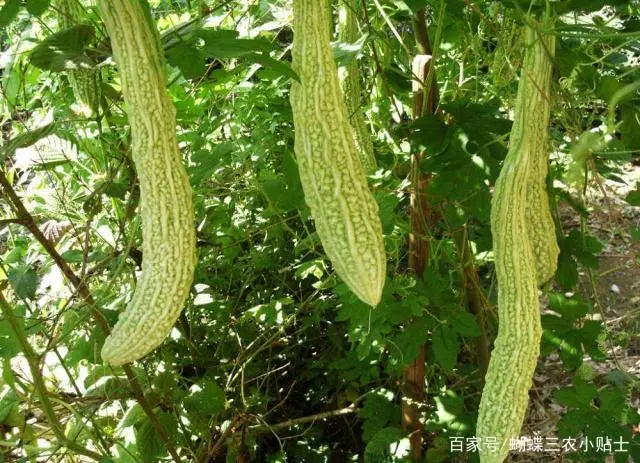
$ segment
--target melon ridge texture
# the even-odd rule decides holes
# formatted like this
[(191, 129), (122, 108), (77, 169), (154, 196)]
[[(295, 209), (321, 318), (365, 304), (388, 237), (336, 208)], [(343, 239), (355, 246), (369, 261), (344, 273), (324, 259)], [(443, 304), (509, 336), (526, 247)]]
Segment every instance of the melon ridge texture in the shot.
[(330, 44), (330, 11), (326, 1), (310, 0), (293, 0), (294, 33), (292, 66), (301, 82), (293, 82), (290, 95), (295, 131), (295, 152), (306, 202), (310, 208), (323, 247), (337, 274), (360, 299), (371, 306), (376, 306), (380, 300), (386, 276), (386, 257), (378, 206), (369, 189), (365, 172), (358, 155), (353, 130), (349, 121), (339, 82), (338, 71)]
[[(481, 463), (502, 463), (508, 454), (510, 440), (519, 436), (529, 401), (528, 394), (537, 362), (542, 331), (541, 325), (538, 288), (539, 280), (548, 276), (549, 266), (540, 264), (540, 259), (547, 259), (553, 252), (537, 253), (539, 231), (532, 230), (530, 215), (540, 207), (547, 197), (538, 190), (531, 190), (543, 187), (546, 170), (540, 166), (548, 160), (546, 137), (548, 129), (550, 105), (550, 87), (554, 46), (554, 36), (542, 35), (527, 26), (524, 41), (526, 50), (520, 80), (509, 150), (497, 182), (492, 200), (491, 223), (498, 286), (499, 330), (489, 365), (480, 404), (476, 435), (484, 443), (488, 437), (497, 439), (497, 451), (481, 444), (480, 457)], [(535, 208), (528, 206), (532, 199), (539, 202)]]
[(166, 338), (183, 308), (192, 283), (196, 261), (196, 247), (192, 193), (187, 174), (177, 145), (175, 108), (166, 89), (167, 81), (163, 57), (159, 49), (157, 32), (151, 23), (142, 0), (98, 0), (98, 7), (110, 38), (114, 57), (118, 67), (127, 114), (131, 126), (132, 154), (140, 185), (140, 207), (143, 261), (141, 274), (131, 301), (118, 320), (102, 349), (102, 358), (111, 365), (120, 365), (139, 359), (153, 350)]

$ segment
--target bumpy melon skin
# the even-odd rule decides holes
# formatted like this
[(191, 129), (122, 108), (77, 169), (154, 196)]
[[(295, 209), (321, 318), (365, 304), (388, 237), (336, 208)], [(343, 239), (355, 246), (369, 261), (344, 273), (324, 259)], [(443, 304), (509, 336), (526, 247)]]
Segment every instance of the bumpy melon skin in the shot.
[[(339, 69), (339, 75), (348, 117), (353, 128), (354, 132), (357, 151), (362, 165), (367, 174), (376, 171), (376, 163), (373, 142), (366, 123), (361, 103), (361, 95), (362, 91), (359, 68), (356, 58), (350, 60), (347, 64)], [(339, 40), (344, 43), (355, 43), (358, 39), (358, 27), (355, 13), (359, 3), (354, 0), (344, 0), (341, 5), (339, 16)]]
[[(69, 69), (66, 73), (76, 101), (84, 107), (83, 111), (89, 116), (98, 112), (102, 96), (100, 71), (94, 68), (85, 68), (80, 67), (73, 69)], [(57, 3), (59, 23), (62, 28), (69, 28), (81, 22), (83, 18), (84, 12), (81, 4), (79, 0), (61, 0)]]
[[(528, 394), (539, 354), (539, 346), (542, 333), (539, 309), (536, 249), (538, 237), (533, 231), (529, 215), (535, 212), (526, 205), (532, 201), (531, 195), (540, 194), (540, 190), (532, 191), (531, 184), (537, 188), (545, 183), (536, 182), (542, 175), (541, 148), (546, 149), (546, 141), (542, 145), (537, 139), (548, 131), (549, 113), (549, 94), (552, 66), (553, 38), (540, 36), (527, 27), (525, 35), (526, 52), (519, 87), (514, 123), (511, 133), (509, 151), (497, 182), (492, 202), (491, 223), (494, 242), (495, 262), (498, 282), (499, 331), (491, 357), (481, 400), (476, 435), (484, 441), (489, 437), (496, 438), (499, 449), (493, 452), (485, 446), (481, 446), (480, 457), (481, 463), (502, 463), (508, 453), (510, 440), (519, 436), (528, 403)], [(534, 200), (542, 202), (545, 198), (534, 196)], [(547, 252), (538, 255), (548, 257)], [(535, 213), (540, 213), (536, 206)]]
[(113, 54), (119, 70), (123, 94), (132, 134), (132, 153), (140, 184), (140, 210), (142, 226), (142, 247), (143, 255), (142, 274), (138, 281), (132, 301), (122, 314), (102, 349), (102, 357), (108, 364), (119, 365), (139, 359), (157, 347), (167, 336), (183, 308), (191, 286), (196, 262), (194, 217), (191, 188), (177, 145), (175, 108), (166, 90), (167, 83), (163, 58), (158, 49), (157, 33), (146, 16), (142, 0), (99, 0), (98, 5), (112, 44)]
[[(537, 111), (540, 118), (539, 130), (528, 139), (529, 148), (534, 154), (531, 179), (527, 195), (527, 215), (530, 225), (529, 232), (534, 251), (539, 285), (543, 285), (555, 274), (559, 252), (553, 219), (549, 205), (549, 200), (546, 183), (550, 150), (549, 146), (548, 125), (550, 116), (551, 98), (545, 98), (539, 101)], [(526, 47), (522, 47), (525, 31), (506, 9), (498, 35), (498, 43), (493, 55), (493, 60), (490, 71), (493, 80), (499, 86), (507, 85), (517, 77), (516, 70), (522, 63)], [(552, 59), (555, 51), (555, 36), (548, 35), (543, 37), (541, 46), (545, 47)], [(540, 92), (545, 95), (549, 94), (549, 81), (541, 83)]]
[(521, 66), (524, 53), (522, 46), (522, 37), (523, 29), (508, 10), (504, 9), (502, 13), (503, 17), (499, 28), (497, 40), (497, 45), (493, 53), (489, 71), (494, 83), (498, 87), (502, 87), (510, 85), (517, 77), (517, 71)]
[(530, 132), (527, 136), (527, 144), (532, 156), (532, 163), (530, 179), (527, 190), (526, 214), (529, 224), (529, 236), (532, 244), (536, 262), (537, 284), (542, 285), (552, 278), (556, 271), (559, 252), (555, 227), (550, 207), (546, 181), (548, 170), (550, 149), (549, 142), (549, 125), (551, 110), (551, 70), (555, 49), (555, 35), (544, 35), (537, 38), (538, 42), (534, 46), (537, 53), (546, 55), (539, 58), (540, 67), (531, 71), (530, 79), (535, 81), (537, 104), (533, 109), (538, 120), (536, 124), (530, 127)]
[(365, 173), (358, 156), (354, 137), (340, 87), (337, 68), (330, 45), (330, 15), (325, 1), (313, 0), (293, 0), (294, 27), (293, 58), (292, 65), (302, 83), (293, 82), (290, 96), (295, 129), (295, 150), (306, 201), (310, 208), (324, 249), (337, 273), (361, 300), (374, 307), (379, 303), (384, 285), (386, 272), (386, 258), (378, 206), (369, 190)]

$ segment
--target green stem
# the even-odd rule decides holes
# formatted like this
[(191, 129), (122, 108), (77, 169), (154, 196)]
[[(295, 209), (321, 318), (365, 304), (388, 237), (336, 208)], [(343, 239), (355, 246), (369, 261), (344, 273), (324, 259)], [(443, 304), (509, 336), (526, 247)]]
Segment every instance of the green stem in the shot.
[(38, 356), (31, 346), (9, 303), (5, 299), (4, 295), (0, 292), (0, 307), (12, 330), (18, 341), (27, 360), (32, 377), (34, 386), (42, 409), (48, 421), (52, 431), (60, 444), (80, 454), (84, 455), (97, 461), (103, 461), (103, 456), (67, 439), (64, 433), (62, 426), (58, 420), (48, 396), (48, 392), (39, 367)]

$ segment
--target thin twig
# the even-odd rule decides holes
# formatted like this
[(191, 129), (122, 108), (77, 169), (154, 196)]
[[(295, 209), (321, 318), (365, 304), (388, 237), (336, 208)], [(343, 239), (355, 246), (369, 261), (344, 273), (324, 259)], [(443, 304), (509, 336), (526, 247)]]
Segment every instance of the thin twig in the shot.
[[(383, 84), (388, 94), (388, 98), (395, 108), (399, 118), (402, 113), (397, 105), (397, 103), (392, 90), (384, 74), (382, 66), (378, 55), (376, 46), (374, 41), (371, 41), (371, 48), (376, 68), (376, 73), (380, 75)], [(370, 20), (367, 8), (367, 4), (366, 0), (362, 0), (363, 8), (363, 12), (365, 19), (369, 32), (372, 36), (373, 28)]]
[(353, 404), (347, 407), (335, 410), (320, 413), (303, 417), (288, 420), (283, 422), (270, 425), (268, 424), (250, 426), (248, 429), (253, 432), (265, 432), (292, 427), (301, 424), (313, 422), (320, 420), (356, 413), (359, 409)]
[(10, 224), (22, 224), (21, 219), (17, 218), (10, 218), (8, 219), (0, 219), (0, 227)]
[(103, 456), (67, 439), (61, 424), (56, 415), (48, 396), (48, 392), (40, 370), (38, 356), (29, 343), (21, 325), (19, 324), (11, 306), (6, 300), (0, 289), (0, 307), (13, 332), (17, 339), (27, 360), (31, 374), (34, 386), (44, 413), (55, 436), (59, 443), (69, 449), (98, 461), (103, 461)]

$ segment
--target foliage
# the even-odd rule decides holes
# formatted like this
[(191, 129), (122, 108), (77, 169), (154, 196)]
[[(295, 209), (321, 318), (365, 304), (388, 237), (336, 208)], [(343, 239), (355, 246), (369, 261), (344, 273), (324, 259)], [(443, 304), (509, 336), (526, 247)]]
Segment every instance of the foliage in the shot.
[[(474, 437), (482, 380), (476, 342), (483, 333), (493, 340), (497, 329), (495, 268), (489, 217), (493, 189), (508, 149), (519, 57), (510, 55), (508, 67), (495, 68), (495, 52), (505, 18), (522, 27), (541, 9), (528, 1), (478, 2), (427, 0), (377, 0), (355, 10), (360, 35), (347, 45), (334, 35), (333, 51), (339, 65), (357, 59), (362, 86), (361, 109), (373, 140), (378, 168), (367, 181), (378, 206), (387, 258), (387, 276), (380, 304), (374, 309), (359, 300), (337, 276), (322, 247), (311, 212), (305, 201), (296, 158), (290, 88), (301, 76), (291, 68), (292, 16), (289, 2), (150, 1), (150, 15), (160, 31), (160, 46), (165, 56), (169, 97), (175, 106), (177, 139), (193, 192), (198, 262), (186, 307), (164, 344), (128, 369), (104, 365), (99, 355), (106, 337), (96, 320), (102, 318), (112, 327), (132, 296), (144, 255), (140, 220), (141, 180), (132, 158), (132, 131), (104, 27), (94, 3), (82, 1), (82, 24), (61, 32), (55, 3), (44, 0), (0, 0), (0, 181), (0, 263), (3, 309), (0, 321), (0, 454), (7, 461), (90, 459), (119, 462), (166, 461), (244, 461), (407, 460), (409, 440), (402, 428), (403, 375), (426, 344), (425, 459), (436, 462), (478, 458), (451, 451), (450, 437)], [(560, 19), (552, 31), (556, 38), (550, 140), (551, 163), (547, 183), (560, 250), (556, 277), (543, 288), (542, 341), (536, 390), (557, 423), (550, 432), (559, 437), (599, 437), (604, 432), (631, 442), (617, 460), (637, 456), (637, 382), (620, 356), (638, 344), (636, 312), (626, 306), (622, 332), (607, 309), (602, 282), (609, 276), (604, 256), (624, 238), (631, 262), (638, 262), (638, 223), (622, 219), (621, 209), (637, 214), (638, 185), (629, 185), (625, 170), (638, 156), (640, 130), (639, 13), (636, 0), (566, 1), (549, 3)], [(438, 112), (412, 120), (411, 62), (416, 52), (414, 19), (423, 7), (426, 11), (440, 97)], [(424, 191), (429, 203), (428, 265), (421, 279), (407, 272), (408, 215), (413, 175), (411, 155), (426, 152), (419, 169), (428, 179)], [(64, 71), (76, 65), (100, 68), (102, 103), (98, 116), (76, 111), (74, 91)], [(486, 323), (468, 310), (468, 287), (458, 237), (468, 238)], [(563, 455), (570, 461), (604, 461), (605, 454), (594, 450)], [(606, 213), (613, 231), (609, 234), (596, 225)], [(626, 187), (619, 202), (607, 185)], [(608, 194), (604, 205), (593, 197), (603, 190)]]

